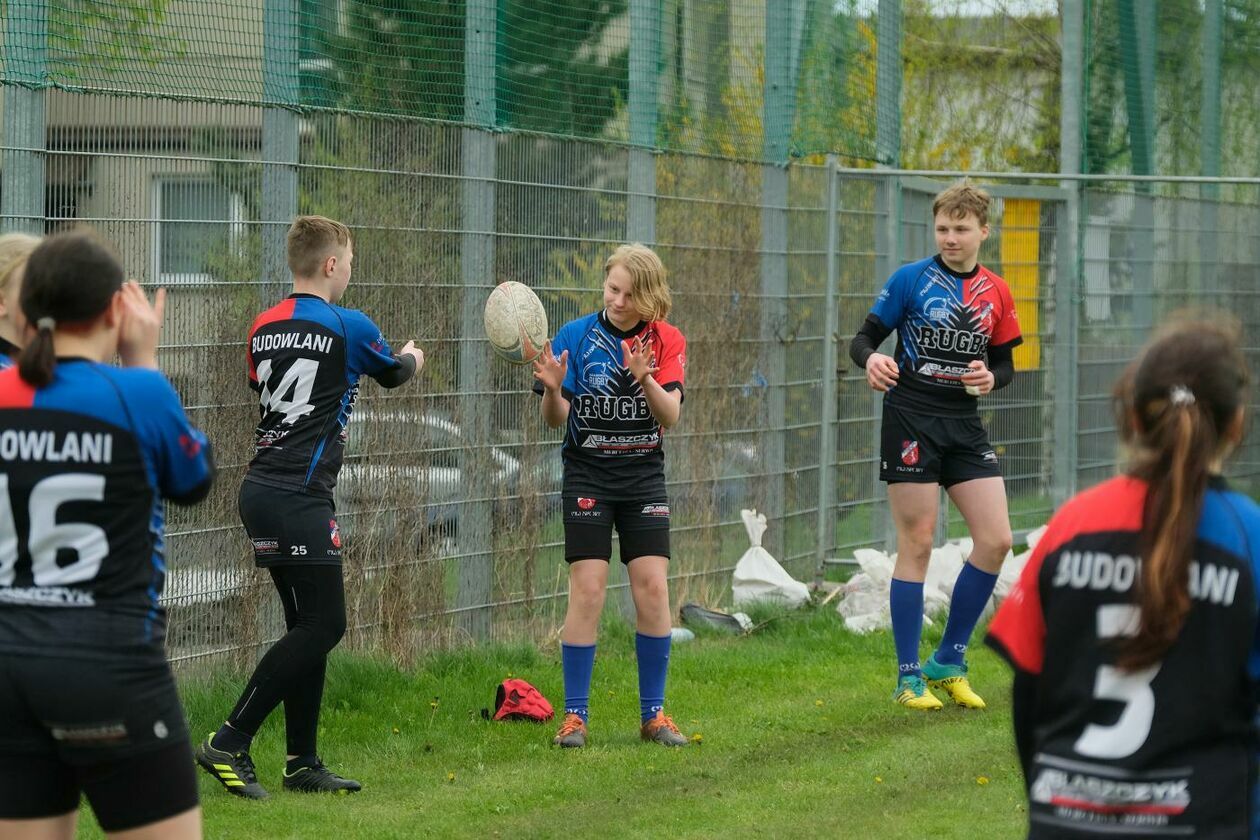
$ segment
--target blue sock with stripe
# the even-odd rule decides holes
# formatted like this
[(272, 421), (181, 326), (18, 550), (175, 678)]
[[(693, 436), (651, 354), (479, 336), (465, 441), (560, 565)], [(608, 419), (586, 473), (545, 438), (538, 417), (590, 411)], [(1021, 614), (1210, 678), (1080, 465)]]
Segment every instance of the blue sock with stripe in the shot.
[(946, 627), (939, 647), (935, 654), (936, 663), (946, 665), (962, 665), (971, 635), (995, 587), (997, 576), (983, 571), (968, 562), (963, 567), (954, 585)]
[(890, 597), (890, 612), (898, 665), (899, 676), (920, 675), (919, 646), (921, 638), (924, 603), (924, 582), (903, 581), (895, 578), (891, 580)]
[(565, 713), (577, 714), (586, 722), (589, 718), (589, 696), (596, 650), (596, 645), (572, 645), (562, 642), (562, 663), (565, 697)]
[(645, 723), (654, 717), (664, 706), (665, 689), (672, 637), (668, 635), (657, 637), (636, 632), (635, 640), (641, 712), (641, 722)]

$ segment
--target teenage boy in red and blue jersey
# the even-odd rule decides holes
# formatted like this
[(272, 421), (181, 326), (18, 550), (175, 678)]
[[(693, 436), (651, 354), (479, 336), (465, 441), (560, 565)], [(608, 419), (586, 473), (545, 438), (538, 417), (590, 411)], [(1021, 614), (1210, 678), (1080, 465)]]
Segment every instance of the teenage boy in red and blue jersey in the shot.
[[(988, 194), (964, 181), (940, 193), (932, 206), (938, 255), (899, 268), (885, 285), (849, 349), (853, 361), (865, 371), (871, 388), (885, 393), (881, 435), (881, 479), (888, 484), (889, 501), (897, 533), (897, 556), (891, 584), (890, 607), (899, 674), (894, 700), (912, 709), (935, 710), (942, 706), (924, 681), (944, 691), (955, 703), (968, 708), (984, 708), (984, 702), (969, 686), (965, 656), (972, 632), (990, 596), (1012, 541), (1005, 491), (997, 456), (977, 413), (977, 397), (1009, 384), (1014, 374), (1012, 351), (1022, 340), (1011, 293), (1003, 279), (978, 263), (979, 248), (988, 235)], [(966, 522), (975, 545), (955, 584), (946, 628), (939, 648), (922, 664), (919, 659), (924, 600), (923, 589), (938, 513), (938, 486), (944, 487)], [(893, 358), (878, 352), (876, 348), (895, 330), (899, 338)]]

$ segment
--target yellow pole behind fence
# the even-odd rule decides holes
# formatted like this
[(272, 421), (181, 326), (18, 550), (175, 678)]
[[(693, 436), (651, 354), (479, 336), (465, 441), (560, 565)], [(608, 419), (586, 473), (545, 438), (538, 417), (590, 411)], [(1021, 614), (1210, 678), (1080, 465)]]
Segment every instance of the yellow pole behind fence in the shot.
[(1039, 295), (1040, 201), (1029, 199), (1004, 199), (1000, 246), (1002, 272), (1015, 301), (1024, 341), (1014, 352), (1014, 363), (1017, 370), (1035, 369), (1041, 365), (1039, 323)]

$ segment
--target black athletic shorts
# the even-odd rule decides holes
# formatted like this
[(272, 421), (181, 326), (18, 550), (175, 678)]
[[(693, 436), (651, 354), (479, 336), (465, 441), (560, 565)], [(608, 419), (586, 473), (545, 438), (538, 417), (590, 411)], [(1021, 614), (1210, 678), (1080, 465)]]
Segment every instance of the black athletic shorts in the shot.
[(106, 659), (79, 659), (0, 654), (0, 803), (0, 819), (35, 819), (62, 815), (78, 808), (80, 793), (86, 794), (104, 830), (112, 832), (137, 827), (182, 813), (199, 803), (188, 730), (169, 667), (163, 659), (120, 656)]
[(586, 559), (610, 559), (613, 527), (617, 530), (620, 542), (620, 559), (625, 564), (640, 556), (670, 556), (670, 507), (663, 493), (659, 498), (629, 501), (620, 500), (610, 501), (589, 497), (564, 495), (563, 502), (565, 533), (565, 555), (568, 562)]
[(258, 566), (265, 567), (289, 564), (319, 564), (340, 565), (342, 544), (332, 499), (271, 487), (247, 480), (242, 483), (238, 498), (239, 514), (253, 546), (255, 561)]
[(945, 487), (975, 479), (1001, 476), (997, 455), (978, 416), (962, 417), (939, 417), (913, 413), (884, 404), (881, 433), (881, 480), (890, 483), (937, 483)]

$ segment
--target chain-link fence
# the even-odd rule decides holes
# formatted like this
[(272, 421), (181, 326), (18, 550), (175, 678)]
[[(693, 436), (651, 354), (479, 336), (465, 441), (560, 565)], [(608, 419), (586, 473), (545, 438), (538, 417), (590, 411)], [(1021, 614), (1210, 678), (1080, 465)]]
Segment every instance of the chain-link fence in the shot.
[[(218, 451), (220, 480), (206, 504), (169, 511), (171, 656), (179, 662), (249, 662), (282, 625), (269, 580), (254, 570), (235, 506), (257, 412), (244, 378), (243, 339), (253, 315), (287, 293), (283, 233), (297, 212), (342, 218), (356, 232), (355, 276), (345, 302), (371, 313), (393, 343), (416, 338), (429, 356), (419, 380), (393, 392), (364, 384), (337, 499), (346, 540), (350, 643), (403, 659), (464, 640), (546, 638), (561, 621), (566, 584), (559, 513), (559, 437), (541, 425), (528, 371), (494, 359), (481, 337), (481, 305), (495, 283), (514, 278), (539, 291), (554, 327), (599, 305), (602, 259), (623, 240), (653, 243), (671, 271), (677, 322), (690, 341), (684, 421), (667, 436), (667, 473), (674, 512), (673, 599), (721, 603), (746, 542), (738, 511), (752, 506), (769, 514), (768, 548), (804, 580), (861, 546), (889, 546), (890, 528), (875, 458), (881, 405), (845, 351), (882, 282), (899, 264), (933, 252), (929, 203), (949, 177), (785, 162), (823, 150), (854, 160), (972, 169), (978, 165), (1091, 172), (1133, 169), (1141, 152), (1154, 172), (1185, 163), (1191, 145), (1209, 173), (1248, 171), (1255, 103), (1240, 94), (1253, 53), (1251, 0), (1160, 3), (1158, 34), (1183, 22), (1201, 47), (1194, 68), (1124, 3), (1032, 0), (950, 0), (946, 3), (672, 0), (600, 0), (596, 2), (282, 0), (212, 5), (184, 0), (3, 0), (4, 39), (0, 54), (0, 226), (38, 232), (89, 223), (117, 245), (133, 277), (172, 290), (161, 362)], [(1024, 331), (1014, 384), (980, 403), (1005, 469), (1015, 531), (1037, 527), (1065, 495), (1112, 473), (1116, 459), (1109, 386), (1152, 327), (1174, 308), (1202, 302), (1242, 319), (1249, 348), (1257, 344), (1260, 181), (982, 175), (997, 199), (982, 259), (1012, 286)], [(1203, 132), (1156, 130), (1191, 120), (1187, 99), (1150, 93), (1184, 82), (1228, 111), (1201, 111)], [(1234, 461), (1244, 488), (1252, 488), (1260, 461), (1252, 443)], [(614, 563), (616, 606), (631, 608), (622, 568)], [(940, 538), (960, 532), (955, 514), (941, 518)]]

